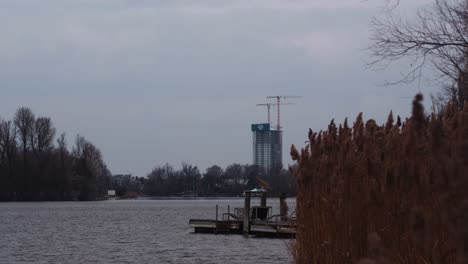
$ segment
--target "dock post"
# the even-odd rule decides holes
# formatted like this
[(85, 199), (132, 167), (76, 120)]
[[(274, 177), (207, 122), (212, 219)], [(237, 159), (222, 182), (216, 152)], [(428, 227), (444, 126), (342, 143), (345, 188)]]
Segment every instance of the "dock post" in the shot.
[(249, 234), (250, 232), (250, 204), (251, 194), (249, 191), (245, 191), (247, 192), (244, 192), (245, 199), (244, 204), (244, 215), (243, 228), (244, 234)]
[(281, 221), (283, 221), (287, 220), (288, 207), (286, 201), (286, 197), (285, 193), (281, 192), (279, 196), (280, 202), (280, 211)]
[(228, 221), (230, 221), (230, 205), (228, 205)]
[(266, 192), (263, 192), (261, 195), (261, 202), (260, 206), (261, 206), (265, 207), (266, 205)]

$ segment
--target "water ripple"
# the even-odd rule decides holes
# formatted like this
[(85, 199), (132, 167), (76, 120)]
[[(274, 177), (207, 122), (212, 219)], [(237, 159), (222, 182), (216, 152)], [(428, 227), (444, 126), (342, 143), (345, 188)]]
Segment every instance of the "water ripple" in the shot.
[(214, 218), (215, 205), (219, 204), (221, 212), (227, 209), (228, 203), (233, 208), (242, 205), (242, 200), (237, 199), (227, 200), (138, 200), (91, 202), (19, 203), (0, 203), (0, 260), (4, 263), (14, 264), (25, 263), (107, 263), (111, 264), (122, 263), (286, 263), (291, 262), (288, 250), (288, 240), (247, 238), (236, 235), (221, 235), (193, 234), (187, 223), (189, 218)]

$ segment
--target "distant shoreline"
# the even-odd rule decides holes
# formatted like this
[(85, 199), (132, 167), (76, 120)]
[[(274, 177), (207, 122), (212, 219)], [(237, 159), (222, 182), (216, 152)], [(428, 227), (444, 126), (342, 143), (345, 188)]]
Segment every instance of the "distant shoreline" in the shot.
[[(67, 200), (46, 200), (12, 201), (0, 201), (0, 203), (16, 203), (35, 202), (39, 203), (44, 202), (94, 202), (115, 201), (138, 200), (149, 200), (147, 201), (154, 200), (241, 200), (244, 198), (241, 196), (221, 196), (217, 197), (213, 196), (203, 197), (195, 197), (173, 196), (141, 196), (143, 197), (124, 199), (111, 198), (107, 199), (101, 199), (85, 201)], [(272, 196), (268, 198), (279, 198), (276, 196)], [(289, 199), (295, 199), (295, 197), (286, 197)]]

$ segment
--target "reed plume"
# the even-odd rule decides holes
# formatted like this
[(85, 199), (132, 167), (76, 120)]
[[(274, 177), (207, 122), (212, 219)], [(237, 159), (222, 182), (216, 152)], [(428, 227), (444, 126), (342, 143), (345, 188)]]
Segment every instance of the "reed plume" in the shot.
[(349, 127), (347, 119), (337, 127), (333, 119), (325, 131), (316, 132), (309, 130), (308, 144), (299, 151), (295, 146), (291, 146), (291, 157), (299, 164), (295, 172), (297, 191), (297, 220), (298, 234), (292, 251), (295, 263), (468, 263), (468, 103), (463, 110), (457, 111), (455, 107), (448, 105), (443, 116), (437, 115), (426, 116), (422, 103), (423, 97), (419, 94), (414, 97), (412, 116), (403, 123), (398, 115), (396, 123), (391, 111), (385, 124), (378, 126), (374, 120), (364, 121), (362, 113), (358, 115), (352, 127)]

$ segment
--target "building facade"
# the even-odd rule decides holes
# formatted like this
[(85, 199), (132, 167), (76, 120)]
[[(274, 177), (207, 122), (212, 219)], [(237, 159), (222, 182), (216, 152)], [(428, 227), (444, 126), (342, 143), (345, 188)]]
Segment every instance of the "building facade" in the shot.
[(275, 130), (271, 130), (270, 124), (266, 123), (260, 124), (252, 124), (251, 129), (253, 133), (253, 164), (257, 165), (268, 171), (274, 167), (282, 165), (282, 131)]

